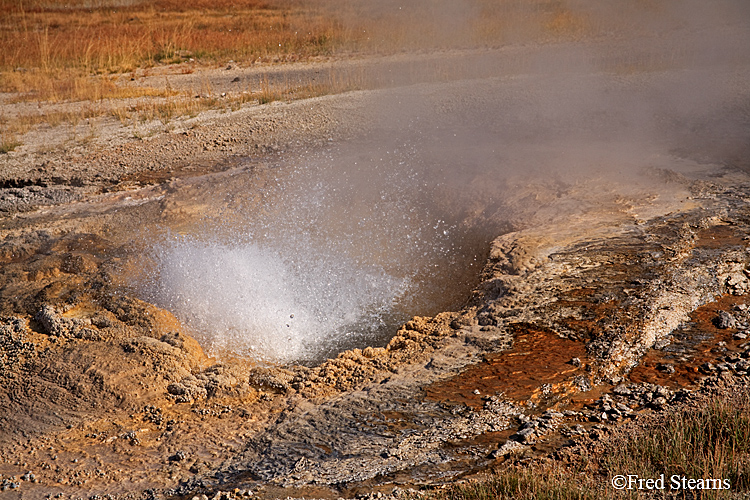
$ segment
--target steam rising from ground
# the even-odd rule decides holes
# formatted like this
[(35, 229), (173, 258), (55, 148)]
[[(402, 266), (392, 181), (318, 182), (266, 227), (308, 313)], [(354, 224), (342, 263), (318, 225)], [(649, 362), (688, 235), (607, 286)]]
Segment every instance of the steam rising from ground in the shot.
[[(523, 48), (525, 72), (505, 74), (508, 52), (490, 52), (471, 61), (496, 67), (496, 78), (483, 69), (481, 79), (417, 85), (374, 94), (365, 138), (319, 151), (285, 155), (267, 171), (264, 185), (253, 184), (257, 170), (205, 185), (207, 204), (224, 208), (190, 236), (171, 237), (156, 245), (152, 257), (155, 269), (145, 288), (148, 297), (178, 314), (208, 347), (278, 361), (317, 361), (349, 347), (384, 343), (399, 323), (416, 314), (432, 314), (461, 304), (476, 279), (489, 241), (500, 233), (537, 222), (557, 220), (564, 226), (565, 217), (630, 196), (644, 200), (666, 196), (672, 187), (640, 174), (645, 167), (684, 172), (701, 164), (746, 168), (750, 144), (750, 21), (746, 4), (722, 0), (706, 11), (708, 3), (598, 2), (562, 2), (588, 23), (590, 41)], [(451, 34), (473, 24), (460, 16), (476, 15), (481, 9), (456, 10), (457, 2), (450, 2), (450, 17), (438, 16)], [(396, 8), (392, 1), (371, 8)], [(614, 30), (611, 39), (601, 35), (605, 28)]]
[[(407, 143), (399, 150), (379, 150), (380, 146), (360, 143), (346, 151), (339, 148), (295, 158), (301, 163), (286, 160), (269, 168), (269, 180), (261, 187), (251, 182), (257, 171), (239, 173), (224, 182), (206, 184), (205, 200), (215, 206), (228, 194), (233, 198), (215, 218), (209, 216), (191, 236), (173, 235), (156, 244), (150, 256), (155, 267), (151, 277), (142, 284), (148, 298), (176, 313), (214, 353), (233, 353), (282, 362), (315, 362), (354, 346), (383, 344), (398, 326), (414, 314), (435, 313), (465, 299), (484, 258), (479, 244), (454, 215), (450, 221), (435, 209), (438, 205), (431, 200), (440, 184), (419, 169), (419, 159)], [(248, 184), (253, 192), (242, 192)]]

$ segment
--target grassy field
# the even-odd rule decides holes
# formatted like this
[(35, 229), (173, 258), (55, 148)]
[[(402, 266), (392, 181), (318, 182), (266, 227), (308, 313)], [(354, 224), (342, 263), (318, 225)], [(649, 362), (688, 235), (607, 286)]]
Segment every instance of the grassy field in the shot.
[[(1, 91), (29, 93), (28, 98), (36, 100), (92, 100), (147, 95), (154, 92), (147, 89), (121, 88), (113, 84), (108, 75), (126, 73), (160, 64), (211, 63), (231, 59), (239, 61), (290, 61), (330, 53), (337, 44), (341, 44), (345, 34), (339, 23), (323, 14), (301, 6), (273, 5), (256, 0), (185, 2), (170, 0), (143, 3), (123, 2), (100, 2), (94, 9), (85, 2), (54, 0), (48, 3), (3, 0), (0, 4), (0, 16), (4, 20), (0, 29), (0, 43), (5, 49), (0, 53)], [(189, 64), (182, 71), (190, 71)]]
[(393, 51), (496, 45), (512, 38), (522, 24), (526, 37), (538, 34), (574, 34), (585, 29), (585, 20), (577, 18), (562, 2), (472, 0), (456, 12), (449, 2), (418, 2), (402, 6), (385, 2), (372, 6), (368, 2), (304, 1), (283, 0), (195, 1), (157, 0), (150, 2), (127, 0), (0, 0), (0, 91), (25, 93), (32, 100), (91, 100), (126, 97), (153, 92), (147, 89), (119, 88), (107, 76), (165, 64), (183, 64), (182, 71), (190, 72), (195, 65), (222, 63), (232, 60), (242, 63), (300, 61), (314, 57), (359, 53), (389, 53)]
[[(569, 8), (566, 0), (467, 0), (459, 4), (450, 0), (416, 0), (409, 2), (353, 0), (197, 0), (183, 3), (176, 0), (0, 0), (0, 92), (6, 93), (5, 103), (40, 102), (37, 111), (9, 112), (0, 108), (0, 154), (18, 148), (25, 133), (42, 125), (76, 124), (91, 117), (113, 116), (125, 124), (158, 119), (165, 123), (177, 116), (191, 116), (207, 109), (225, 108), (232, 111), (247, 103), (307, 97), (369, 87), (358, 75), (286, 86), (268, 86), (248, 92), (234, 92), (219, 101), (210, 93), (196, 100), (194, 93), (173, 90), (168, 84), (159, 87), (134, 85), (130, 80), (156, 67), (178, 75), (221, 66), (231, 61), (244, 67), (256, 64), (282, 64), (292, 62), (462, 48), (495, 47), (517, 40), (569, 39), (581, 36), (592, 30), (588, 17)], [(73, 111), (45, 110), (43, 103), (83, 103)], [(124, 103), (131, 98), (153, 98), (152, 102)]]

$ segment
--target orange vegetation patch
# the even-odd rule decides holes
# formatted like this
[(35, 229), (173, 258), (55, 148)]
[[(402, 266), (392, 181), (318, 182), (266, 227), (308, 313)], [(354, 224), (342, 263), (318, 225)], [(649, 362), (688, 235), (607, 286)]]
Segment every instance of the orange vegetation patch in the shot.
[(83, 2), (54, 0), (42, 3), (38, 2), (0, 0), (0, 91), (26, 93), (28, 98), (43, 100), (89, 100), (129, 97), (128, 92), (151, 96), (152, 90), (124, 90), (106, 78), (91, 76), (130, 72), (159, 64), (182, 64), (184, 72), (191, 72), (193, 64), (233, 59), (246, 63), (261, 61), (288, 61), (329, 54), (347, 35), (336, 18), (317, 6), (292, 5), (282, 0), (267, 2), (255, 0), (181, 3), (169, 0), (150, 2), (103, 2), (94, 8), (84, 7)]
[(676, 388), (693, 386), (705, 376), (700, 367), (705, 363), (716, 363), (722, 357), (730, 353), (741, 351), (740, 345), (746, 344), (747, 339), (734, 339), (733, 334), (738, 331), (732, 328), (720, 329), (715, 326), (713, 321), (721, 311), (731, 311), (734, 305), (750, 303), (748, 296), (726, 295), (715, 301), (700, 307), (691, 314), (691, 322), (687, 327), (673, 333), (670, 345), (662, 349), (652, 349), (643, 358), (638, 366), (631, 371), (629, 378), (634, 383), (646, 382)]
[(197, 63), (223, 63), (230, 59), (240, 63), (295, 61), (341, 53), (390, 53), (413, 50), (498, 46), (510, 39), (569, 38), (581, 30), (582, 16), (563, 2), (530, 1), (520, 4), (514, 0), (472, 0), (461, 6), (445, 1), (427, 5), (421, 2), (388, 8), (372, 2), (273, 0), (227, 0), (184, 2), (173, 1), (105, 0), (93, 3), (81, 0), (0, 0), (0, 92), (34, 92), (38, 99), (66, 99), (65, 88), (82, 95), (81, 89), (91, 87), (92, 99), (110, 97), (111, 90), (107, 80), (96, 80), (93, 85), (83, 80), (93, 75), (130, 72), (158, 64), (181, 64), (182, 72), (189, 73)]
[[(572, 381), (576, 375), (583, 374), (587, 359), (584, 343), (561, 338), (554, 332), (530, 325), (519, 324), (514, 326), (514, 346), (509, 350), (486, 358), (483, 362), (472, 366), (454, 378), (433, 384), (425, 389), (428, 398), (437, 401), (458, 404), (462, 403), (475, 408), (482, 408), (484, 396), (502, 394), (509, 399), (521, 402), (531, 401), (537, 404), (546, 398), (554, 398), (577, 392)], [(581, 359), (581, 365), (577, 366), (572, 363), (573, 358)]]
[(0, 68), (38, 68), (47, 70), (63, 66), (77, 66), (94, 71), (129, 71), (146, 63), (175, 63), (201, 56), (237, 55), (251, 58), (286, 53), (319, 54), (333, 34), (336, 24), (320, 12), (252, 0), (233, 2), (173, 2), (162, 0), (154, 2), (134, 3), (129, 6), (104, 6), (91, 9), (78, 7), (75, 2), (63, 1), (50, 2), (43, 7), (25, 2), (1, 2), (0, 8), (6, 21), (0, 24), (0, 41), (4, 48), (0, 58)]

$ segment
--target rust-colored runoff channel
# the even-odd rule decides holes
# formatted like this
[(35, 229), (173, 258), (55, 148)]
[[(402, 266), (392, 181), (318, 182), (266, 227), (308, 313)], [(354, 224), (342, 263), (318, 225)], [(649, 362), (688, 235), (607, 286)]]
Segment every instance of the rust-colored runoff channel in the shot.
[[(513, 326), (514, 344), (512, 348), (501, 353), (488, 355), (482, 362), (472, 366), (453, 378), (430, 385), (425, 390), (427, 397), (431, 400), (455, 404), (465, 404), (476, 409), (482, 408), (486, 396), (502, 394), (508, 399), (521, 403), (531, 402), (537, 404), (551, 398), (563, 396), (574, 392), (574, 377), (584, 373), (587, 357), (584, 343), (563, 338), (552, 331), (526, 324), (517, 324)], [(581, 362), (573, 361), (576, 357)]]

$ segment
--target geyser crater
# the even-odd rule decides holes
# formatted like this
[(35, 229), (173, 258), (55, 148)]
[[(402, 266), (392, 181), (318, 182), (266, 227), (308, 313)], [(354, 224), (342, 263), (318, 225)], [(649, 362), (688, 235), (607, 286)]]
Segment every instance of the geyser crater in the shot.
[(211, 355), (248, 356), (262, 362), (314, 364), (352, 347), (384, 346), (401, 324), (415, 315), (427, 315), (462, 305), (477, 282), (492, 230), (482, 235), (447, 210), (444, 188), (434, 175), (435, 164), (425, 169), (414, 149), (407, 146), (386, 151), (360, 145), (348, 150), (330, 150), (265, 166), (260, 177), (257, 168), (240, 168), (234, 175), (208, 176), (192, 184), (188, 193), (174, 188), (172, 205), (186, 203), (216, 209), (210, 214), (205, 211), (189, 231), (167, 229), (145, 252), (143, 276), (136, 280), (140, 296), (176, 314)]

